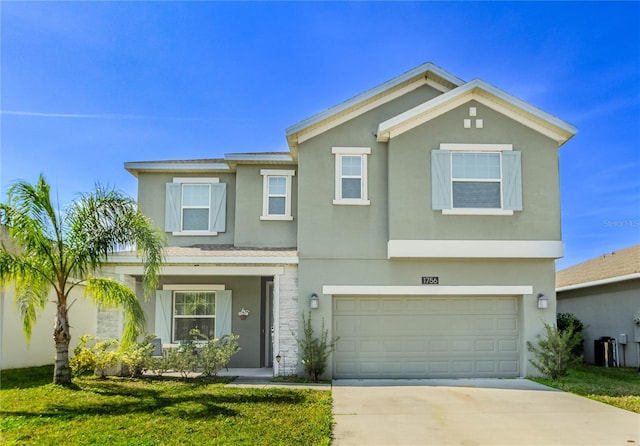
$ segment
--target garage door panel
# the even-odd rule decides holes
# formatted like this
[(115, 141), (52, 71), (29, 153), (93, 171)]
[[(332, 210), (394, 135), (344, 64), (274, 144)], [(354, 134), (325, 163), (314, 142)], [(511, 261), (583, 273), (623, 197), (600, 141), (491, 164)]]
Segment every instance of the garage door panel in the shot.
[(516, 341), (512, 339), (502, 339), (497, 342), (499, 352), (506, 352), (508, 353), (517, 352), (518, 350)]
[(334, 356), (334, 377), (339, 378), (385, 378), (472, 377), (519, 377), (519, 353), (518, 298), (450, 297), (381, 297), (334, 297), (334, 334), (339, 337)]

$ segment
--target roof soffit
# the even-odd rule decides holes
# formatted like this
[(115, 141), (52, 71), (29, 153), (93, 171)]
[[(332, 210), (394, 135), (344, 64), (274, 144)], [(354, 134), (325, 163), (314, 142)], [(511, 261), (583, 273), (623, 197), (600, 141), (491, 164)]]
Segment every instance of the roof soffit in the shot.
[(377, 135), (378, 141), (384, 142), (418, 126), (472, 100), (479, 102), (508, 117), (543, 134), (556, 141), (560, 147), (578, 132), (574, 126), (523, 101), (483, 81), (476, 79), (462, 86), (441, 95), (402, 113), (379, 124)]

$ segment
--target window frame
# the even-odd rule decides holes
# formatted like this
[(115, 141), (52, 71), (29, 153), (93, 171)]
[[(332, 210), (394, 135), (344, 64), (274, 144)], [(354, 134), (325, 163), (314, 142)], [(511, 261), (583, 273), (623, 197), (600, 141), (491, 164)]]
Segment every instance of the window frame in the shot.
[[(510, 209), (505, 209), (504, 172), (504, 151), (513, 151), (513, 144), (487, 144), (441, 143), (439, 149), (449, 152), (449, 182), (451, 206), (450, 208), (441, 209), (443, 215), (485, 215), (510, 216), (514, 214), (514, 210)], [(495, 179), (463, 179), (463, 181), (472, 182), (499, 182), (500, 188), (500, 208), (453, 208), (453, 184), (456, 179), (453, 176), (453, 153), (498, 153), (500, 156), (500, 179), (496, 181)]]
[[(262, 215), (260, 216), (260, 220), (267, 221), (293, 221), (292, 210), (292, 177), (295, 176), (295, 170), (260, 169), (260, 173), (263, 177), (263, 196)], [(282, 194), (271, 194), (269, 190), (269, 178), (284, 177), (286, 182), (285, 191), (285, 214), (269, 214), (269, 198), (274, 197), (282, 197)]]
[[(171, 299), (172, 310), (171, 323), (171, 344), (178, 344), (182, 341), (186, 341), (188, 339), (176, 339), (176, 323), (178, 319), (213, 319), (214, 323), (214, 332), (215, 334), (216, 314), (217, 309), (216, 306), (216, 290), (198, 289), (178, 289), (172, 290)], [(213, 298), (214, 310), (213, 315), (181, 315), (177, 314), (176, 305), (176, 295), (180, 293), (184, 294), (195, 293), (206, 293), (211, 294)]]
[[(332, 154), (335, 155), (335, 194), (333, 202), (334, 205), (370, 205), (370, 201), (368, 198), (368, 157), (371, 153), (371, 147), (332, 147)], [(342, 193), (342, 180), (346, 178), (360, 178), (361, 194), (360, 198), (343, 198)], [(361, 171), (360, 176), (348, 176), (342, 174), (342, 162), (344, 157), (359, 157), (361, 161)]]
[[(457, 211), (468, 209), (473, 210), (475, 214), (480, 210), (485, 210), (493, 212), (497, 210), (503, 210), (503, 205), (504, 201), (503, 196), (503, 186), (502, 151), (468, 151), (454, 150), (450, 152), (450, 166), (451, 172), (450, 176), (451, 200), (452, 210)], [(453, 160), (455, 154), (470, 154), (473, 153), (480, 153), (497, 154), (499, 158), (499, 178), (488, 178), (454, 177), (454, 164)], [(499, 207), (454, 207), (455, 196), (454, 195), (454, 183), (497, 183), (499, 187)]]
[(187, 206), (187, 208), (196, 209), (207, 209), (208, 228), (211, 228), (211, 197), (212, 191), (211, 184), (219, 184), (219, 178), (209, 177), (174, 177), (173, 182), (181, 185), (180, 193), (181, 198), (180, 207), (180, 231), (173, 231), (171, 235), (178, 236), (187, 236), (191, 235), (196, 236), (205, 235), (214, 236), (218, 235), (218, 231), (202, 230), (185, 230), (184, 227), (184, 186), (185, 184), (194, 185), (209, 185), (208, 206), (197, 207)]

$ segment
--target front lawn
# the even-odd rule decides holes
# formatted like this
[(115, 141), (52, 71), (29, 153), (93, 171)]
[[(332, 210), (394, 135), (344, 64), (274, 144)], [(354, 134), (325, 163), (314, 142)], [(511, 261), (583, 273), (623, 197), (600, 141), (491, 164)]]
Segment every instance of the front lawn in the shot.
[(544, 378), (533, 378), (533, 380), (542, 384), (580, 395), (640, 414), (640, 375), (635, 368), (610, 368), (585, 365), (570, 370), (568, 376), (555, 380)]
[(172, 380), (113, 378), (102, 380), (92, 376), (85, 376), (74, 380), (75, 388), (66, 388), (50, 384), (53, 372), (52, 366), (46, 367), (3, 371), (0, 376), (0, 441), (3, 445), (24, 444), (52, 445), (57, 444), (82, 445), (278, 445), (329, 445), (331, 441), (331, 395), (329, 390), (268, 389), (256, 388), (226, 388), (223, 382), (214, 382), (206, 379), (185, 381)]

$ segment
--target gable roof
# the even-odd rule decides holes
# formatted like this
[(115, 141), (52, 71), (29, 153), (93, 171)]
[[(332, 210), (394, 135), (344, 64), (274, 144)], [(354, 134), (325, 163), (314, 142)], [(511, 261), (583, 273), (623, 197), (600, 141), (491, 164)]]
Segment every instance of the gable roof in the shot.
[(423, 85), (429, 85), (442, 92), (447, 92), (464, 84), (463, 80), (449, 73), (432, 63), (427, 62), (407, 72), (324, 111), (291, 126), (286, 129), (286, 135), (289, 146), (293, 154), (297, 157), (297, 145), (342, 123), (407, 93)]
[(617, 282), (625, 280), (640, 279), (640, 244), (621, 250), (609, 253), (603, 255), (558, 272), (556, 276), (556, 285), (557, 291), (562, 291), (599, 285), (607, 283)]
[(475, 79), (467, 83), (402, 113), (379, 124), (377, 134), (377, 140), (383, 142), (414, 128), (463, 104), (472, 100), (479, 102), (557, 141), (559, 146), (563, 144), (576, 134), (576, 128), (570, 124), (523, 101), (479, 79)]

